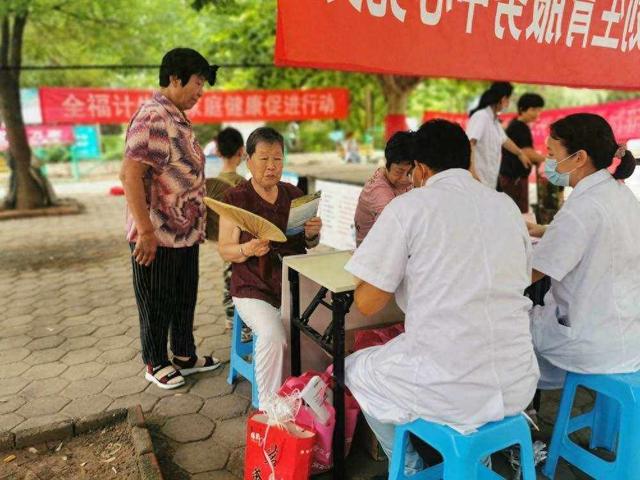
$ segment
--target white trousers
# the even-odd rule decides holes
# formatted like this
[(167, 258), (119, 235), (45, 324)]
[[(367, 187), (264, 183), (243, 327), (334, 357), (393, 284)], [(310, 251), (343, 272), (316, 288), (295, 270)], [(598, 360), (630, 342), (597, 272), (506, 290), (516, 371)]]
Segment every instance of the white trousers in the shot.
[(254, 299), (233, 297), (233, 302), (241, 318), (252, 330), (254, 334), (254, 367), (260, 405), (277, 392), (282, 384), (284, 354), (287, 344), (286, 334), (279, 310), (265, 301)]

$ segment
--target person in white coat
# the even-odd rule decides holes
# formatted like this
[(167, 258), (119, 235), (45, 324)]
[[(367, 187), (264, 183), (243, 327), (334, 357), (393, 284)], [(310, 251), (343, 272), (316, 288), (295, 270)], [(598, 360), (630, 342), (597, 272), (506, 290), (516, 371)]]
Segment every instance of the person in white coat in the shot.
[[(625, 373), (640, 370), (640, 208), (640, 204), (630, 189), (620, 181), (632, 175), (637, 162), (630, 152), (617, 144), (611, 127), (602, 117), (591, 114), (574, 114), (558, 121), (551, 126), (551, 134), (547, 142), (550, 157), (545, 164), (546, 175), (552, 184), (575, 188), (549, 226), (529, 225), (531, 234), (542, 237), (534, 252), (534, 281), (547, 274), (551, 279), (551, 289), (545, 296), (543, 307), (536, 307), (532, 312), (532, 333), (541, 371), (540, 389), (562, 388), (567, 371), (583, 373)], [(613, 175), (607, 170), (616, 155), (621, 160)]]
[(492, 189), (496, 189), (498, 185), (499, 174), (503, 148), (517, 157), (525, 168), (531, 168), (531, 161), (527, 154), (510, 139), (503, 128), (498, 114), (508, 108), (513, 90), (513, 86), (507, 82), (495, 82), (482, 95), (477, 106), (470, 113), (470, 117), (467, 127), (467, 133), (473, 149), (473, 171), (480, 182)]
[[(382, 309), (395, 293), (406, 314), (404, 333), (384, 345), (360, 350), (347, 358), (345, 382), (357, 400), (386, 454), (391, 457), (395, 426), (420, 418), (449, 425), (463, 432), (470, 432), (484, 424), (521, 412), (533, 398), (539, 374), (530, 334), (528, 312), (532, 304), (523, 294), (531, 279), (531, 242), (517, 206), (505, 195), (485, 187), (470, 175), (470, 143), (461, 126), (443, 120), (433, 120), (424, 124), (417, 133), (413, 180), (417, 188), (393, 200), (385, 209), (345, 268), (360, 280), (355, 292), (355, 305), (366, 316)], [(422, 470), (422, 460), (410, 446), (405, 466), (407, 474)]]

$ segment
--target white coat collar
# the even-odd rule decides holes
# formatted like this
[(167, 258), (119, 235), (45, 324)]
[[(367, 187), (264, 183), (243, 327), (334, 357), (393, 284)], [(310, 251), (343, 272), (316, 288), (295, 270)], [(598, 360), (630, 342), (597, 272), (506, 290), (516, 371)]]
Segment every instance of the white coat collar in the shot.
[(601, 169), (584, 178), (577, 184), (573, 191), (571, 195), (574, 196), (578, 196), (585, 192), (591, 188), (599, 184), (612, 178), (612, 176), (607, 169)]
[(429, 178), (424, 186), (429, 186), (447, 178), (457, 177), (460, 178), (467, 177), (471, 177), (471, 173), (467, 170), (460, 168), (451, 168), (438, 173)]

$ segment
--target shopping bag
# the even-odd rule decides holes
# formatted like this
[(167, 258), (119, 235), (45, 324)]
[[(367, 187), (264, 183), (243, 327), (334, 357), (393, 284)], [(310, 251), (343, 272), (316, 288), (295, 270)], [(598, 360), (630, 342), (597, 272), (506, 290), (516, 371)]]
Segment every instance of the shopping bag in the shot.
[(249, 418), (247, 426), (245, 457), (244, 480), (307, 480), (310, 474), (315, 436), (315, 432), (311, 429), (302, 427), (292, 422), (287, 422), (282, 425), (269, 425), (269, 416), (259, 411)]
[[(336, 420), (335, 409), (325, 394), (323, 407), (328, 411), (328, 420), (324, 423), (318, 420), (312, 409), (305, 405), (300, 407), (295, 417), (295, 423), (300, 426), (314, 431), (316, 435), (313, 450), (313, 460), (310, 473), (315, 474), (325, 472), (331, 469), (333, 464), (332, 452), (333, 436)], [(329, 387), (332, 383), (332, 366), (324, 372), (306, 372), (299, 376), (287, 378), (278, 393), (282, 396), (290, 396), (302, 391), (313, 377), (319, 376)], [(345, 456), (349, 454), (360, 408), (357, 402), (350, 392), (345, 391)]]

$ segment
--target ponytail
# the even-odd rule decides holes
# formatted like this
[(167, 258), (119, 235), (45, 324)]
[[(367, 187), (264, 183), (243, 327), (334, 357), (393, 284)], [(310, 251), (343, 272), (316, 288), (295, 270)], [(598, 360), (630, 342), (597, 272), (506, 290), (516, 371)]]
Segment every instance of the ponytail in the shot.
[(637, 160), (630, 151), (625, 149), (621, 159), (620, 163), (613, 174), (614, 179), (623, 180), (629, 178), (633, 173), (635, 169), (637, 164)]
[(477, 112), (491, 105), (497, 105), (502, 98), (511, 96), (513, 92), (513, 86), (507, 82), (494, 82), (481, 96), (478, 105), (469, 112), (469, 117), (473, 116)]

